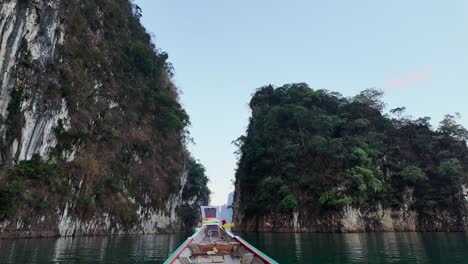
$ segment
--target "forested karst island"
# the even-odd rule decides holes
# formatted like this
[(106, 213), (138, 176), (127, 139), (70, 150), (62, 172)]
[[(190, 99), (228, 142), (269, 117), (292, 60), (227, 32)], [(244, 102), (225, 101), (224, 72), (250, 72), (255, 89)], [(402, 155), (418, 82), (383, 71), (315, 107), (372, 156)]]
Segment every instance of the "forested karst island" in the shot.
[(168, 231), (179, 231), (191, 225), (184, 219), (196, 217), (199, 205), (208, 203), (209, 192), (204, 168), (192, 157), (185, 147), (189, 117), (178, 101), (178, 91), (171, 80), (173, 66), (167, 61), (168, 55), (157, 48), (139, 21), (141, 10), (126, 0), (89, 0), (81, 1), (53, 0), (49, 1), (5, 0), (0, 5), (0, 197), (0, 237), (21, 237), (145, 233)]
[(239, 147), (239, 159), (235, 185), (234, 217), (239, 231), (314, 232), (397, 231), (468, 231), (468, 131), (457, 123), (456, 116), (446, 115), (437, 128), (432, 127), (429, 117), (415, 118), (406, 116), (404, 107), (393, 109), (385, 115), (381, 90), (368, 89), (353, 97), (347, 98), (337, 93), (325, 90), (315, 90), (302, 83), (297, 83), (275, 88), (271, 86), (260, 87), (249, 102), (252, 113), (246, 135), (239, 138), (236, 143)]

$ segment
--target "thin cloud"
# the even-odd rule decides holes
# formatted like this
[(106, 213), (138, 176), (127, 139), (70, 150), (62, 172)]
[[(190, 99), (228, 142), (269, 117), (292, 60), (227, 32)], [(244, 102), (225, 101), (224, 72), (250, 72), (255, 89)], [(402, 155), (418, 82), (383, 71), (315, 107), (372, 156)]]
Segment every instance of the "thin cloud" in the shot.
[(429, 78), (432, 72), (432, 67), (428, 67), (426, 68), (418, 71), (403, 77), (390, 79), (385, 80), (384, 89), (388, 91), (393, 91), (402, 89), (412, 85), (416, 83)]

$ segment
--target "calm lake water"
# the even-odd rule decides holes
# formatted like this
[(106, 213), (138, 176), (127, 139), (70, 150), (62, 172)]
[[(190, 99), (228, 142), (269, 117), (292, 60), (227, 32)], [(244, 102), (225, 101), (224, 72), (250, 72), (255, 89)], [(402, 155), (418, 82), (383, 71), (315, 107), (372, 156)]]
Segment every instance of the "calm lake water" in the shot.
[[(468, 233), (380, 233), (354, 234), (262, 234), (252, 233), (242, 235), (245, 239), (281, 263), (400, 263), (468, 263)], [(0, 263), (162, 263), (169, 254), (187, 237), (183, 234), (174, 234), (170, 235), (154, 235), (115, 237), (92, 237), (76, 238), (0, 240)]]

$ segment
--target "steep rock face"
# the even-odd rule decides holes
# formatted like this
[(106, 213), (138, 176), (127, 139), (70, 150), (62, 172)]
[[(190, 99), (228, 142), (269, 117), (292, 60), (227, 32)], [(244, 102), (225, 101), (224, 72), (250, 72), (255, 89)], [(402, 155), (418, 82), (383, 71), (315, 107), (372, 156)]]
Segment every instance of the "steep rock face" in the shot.
[(394, 231), (398, 232), (419, 231), (464, 231), (468, 230), (468, 226), (462, 224), (460, 218), (455, 216), (449, 211), (434, 210), (434, 216), (420, 216), (416, 210), (396, 210), (379, 208), (372, 211), (365, 211), (358, 208), (348, 207), (338, 212), (321, 212), (297, 211), (292, 214), (279, 214), (275, 213), (271, 214), (256, 216), (246, 218), (239, 213), (235, 214), (235, 220), (237, 224), (236, 231), (249, 232), (253, 231), (266, 232), (377, 232), (389, 232)]
[(234, 199), (234, 219), (236, 231), (291, 232), (354, 232), (379, 231), (468, 231), (468, 165), (467, 130), (456, 123), (453, 116), (447, 115), (437, 130), (432, 130), (427, 118), (413, 119), (401, 117), (403, 108), (392, 110), (398, 117), (394, 118), (382, 114), (381, 92), (374, 90), (367, 90), (352, 98), (345, 98), (338, 94), (323, 90), (314, 90), (301, 83), (275, 88), (268, 86), (258, 89), (250, 103), (252, 114), (246, 135), (239, 138), (240, 158), (236, 175)]
[[(41, 86), (43, 72), (47, 71), (47, 64), (52, 63), (58, 59), (56, 52), (57, 47), (63, 45), (64, 31), (59, 15), (59, 1), (5, 1), (0, 8), (1, 19), (0, 26), (1, 39), (0, 48), (0, 74), (1, 78), (0, 113), (2, 148), (1, 163), (8, 163), (31, 158), (34, 153), (38, 153), (45, 158), (50, 149), (56, 145), (56, 139), (51, 129), (56, 125), (59, 119), (67, 120), (68, 116), (66, 101), (62, 100), (48, 105), (44, 104), (44, 95), (41, 90), (36, 88)], [(30, 67), (29, 63), (34, 61), (38, 67)], [(58, 81), (55, 76), (51, 75), (51, 82)], [(23, 88), (14, 90), (19, 86)]]
[(181, 207), (195, 207), (208, 202), (207, 197), (186, 184), (189, 177), (206, 177), (190, 173), (188, 162), (191, 158), (184, 145), (188, 117), (177, 101), (177, 90), (170, 80), (172, 66), (166, 62), (167, 54), (157, 50), (151, 39), (139, 22), (140, 10), (126, 0), (111, 1), (107, 0), (68, 1), (60, 0), (4, 0), (0, 7), (0, 237), (68, 236), (75, 235), (146, 233), (181, 230), (184, 226), (179, 213)]
[(233, 204), (233, 199), (234, 193), (232, 192), (228, 194), (228, 196), (227, 203), (221, 206), (220, 211), (220, 218), (224, 220), (228, 223), (231, 223), (233, 219), (233, 212), (232, 208)]

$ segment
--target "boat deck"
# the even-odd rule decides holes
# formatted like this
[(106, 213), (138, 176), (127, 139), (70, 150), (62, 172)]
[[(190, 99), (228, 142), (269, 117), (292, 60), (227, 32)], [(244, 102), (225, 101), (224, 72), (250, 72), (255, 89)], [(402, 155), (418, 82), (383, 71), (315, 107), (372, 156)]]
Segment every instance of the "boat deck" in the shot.
[(238, 257), (227, 255), (222, 256), (218, 255), (210, 256), (199, 256), (187, 258), (179, 258), (180, 263), (185, 264), (193, 263), (200, 264), (224, 263), (227, 264), (242, 264), (246, 263), (253, 264), (260, 264), (264, 263), (254, 258), (253, 253), (252, 256), (245, 258), (247, 257)]
[(201, 264), (208, 263), (219, 263), (236, 264), (240, 264), (241, 262), (241, 258), (239, 257), (235, 257), (227, 255), (225, 256), (199, 256), (193, 259), (191, 259), (192, 261), (192, 263), (197, 263)]
[(223, 235), (219, 237), (197, 236), (182, 252), (175, 264), (188, 264), (195, 263), (199, 264), (210, 263), (243, 264), (264, 264), (260, 259), (243, 247), (239, 243), (223, 232)]

